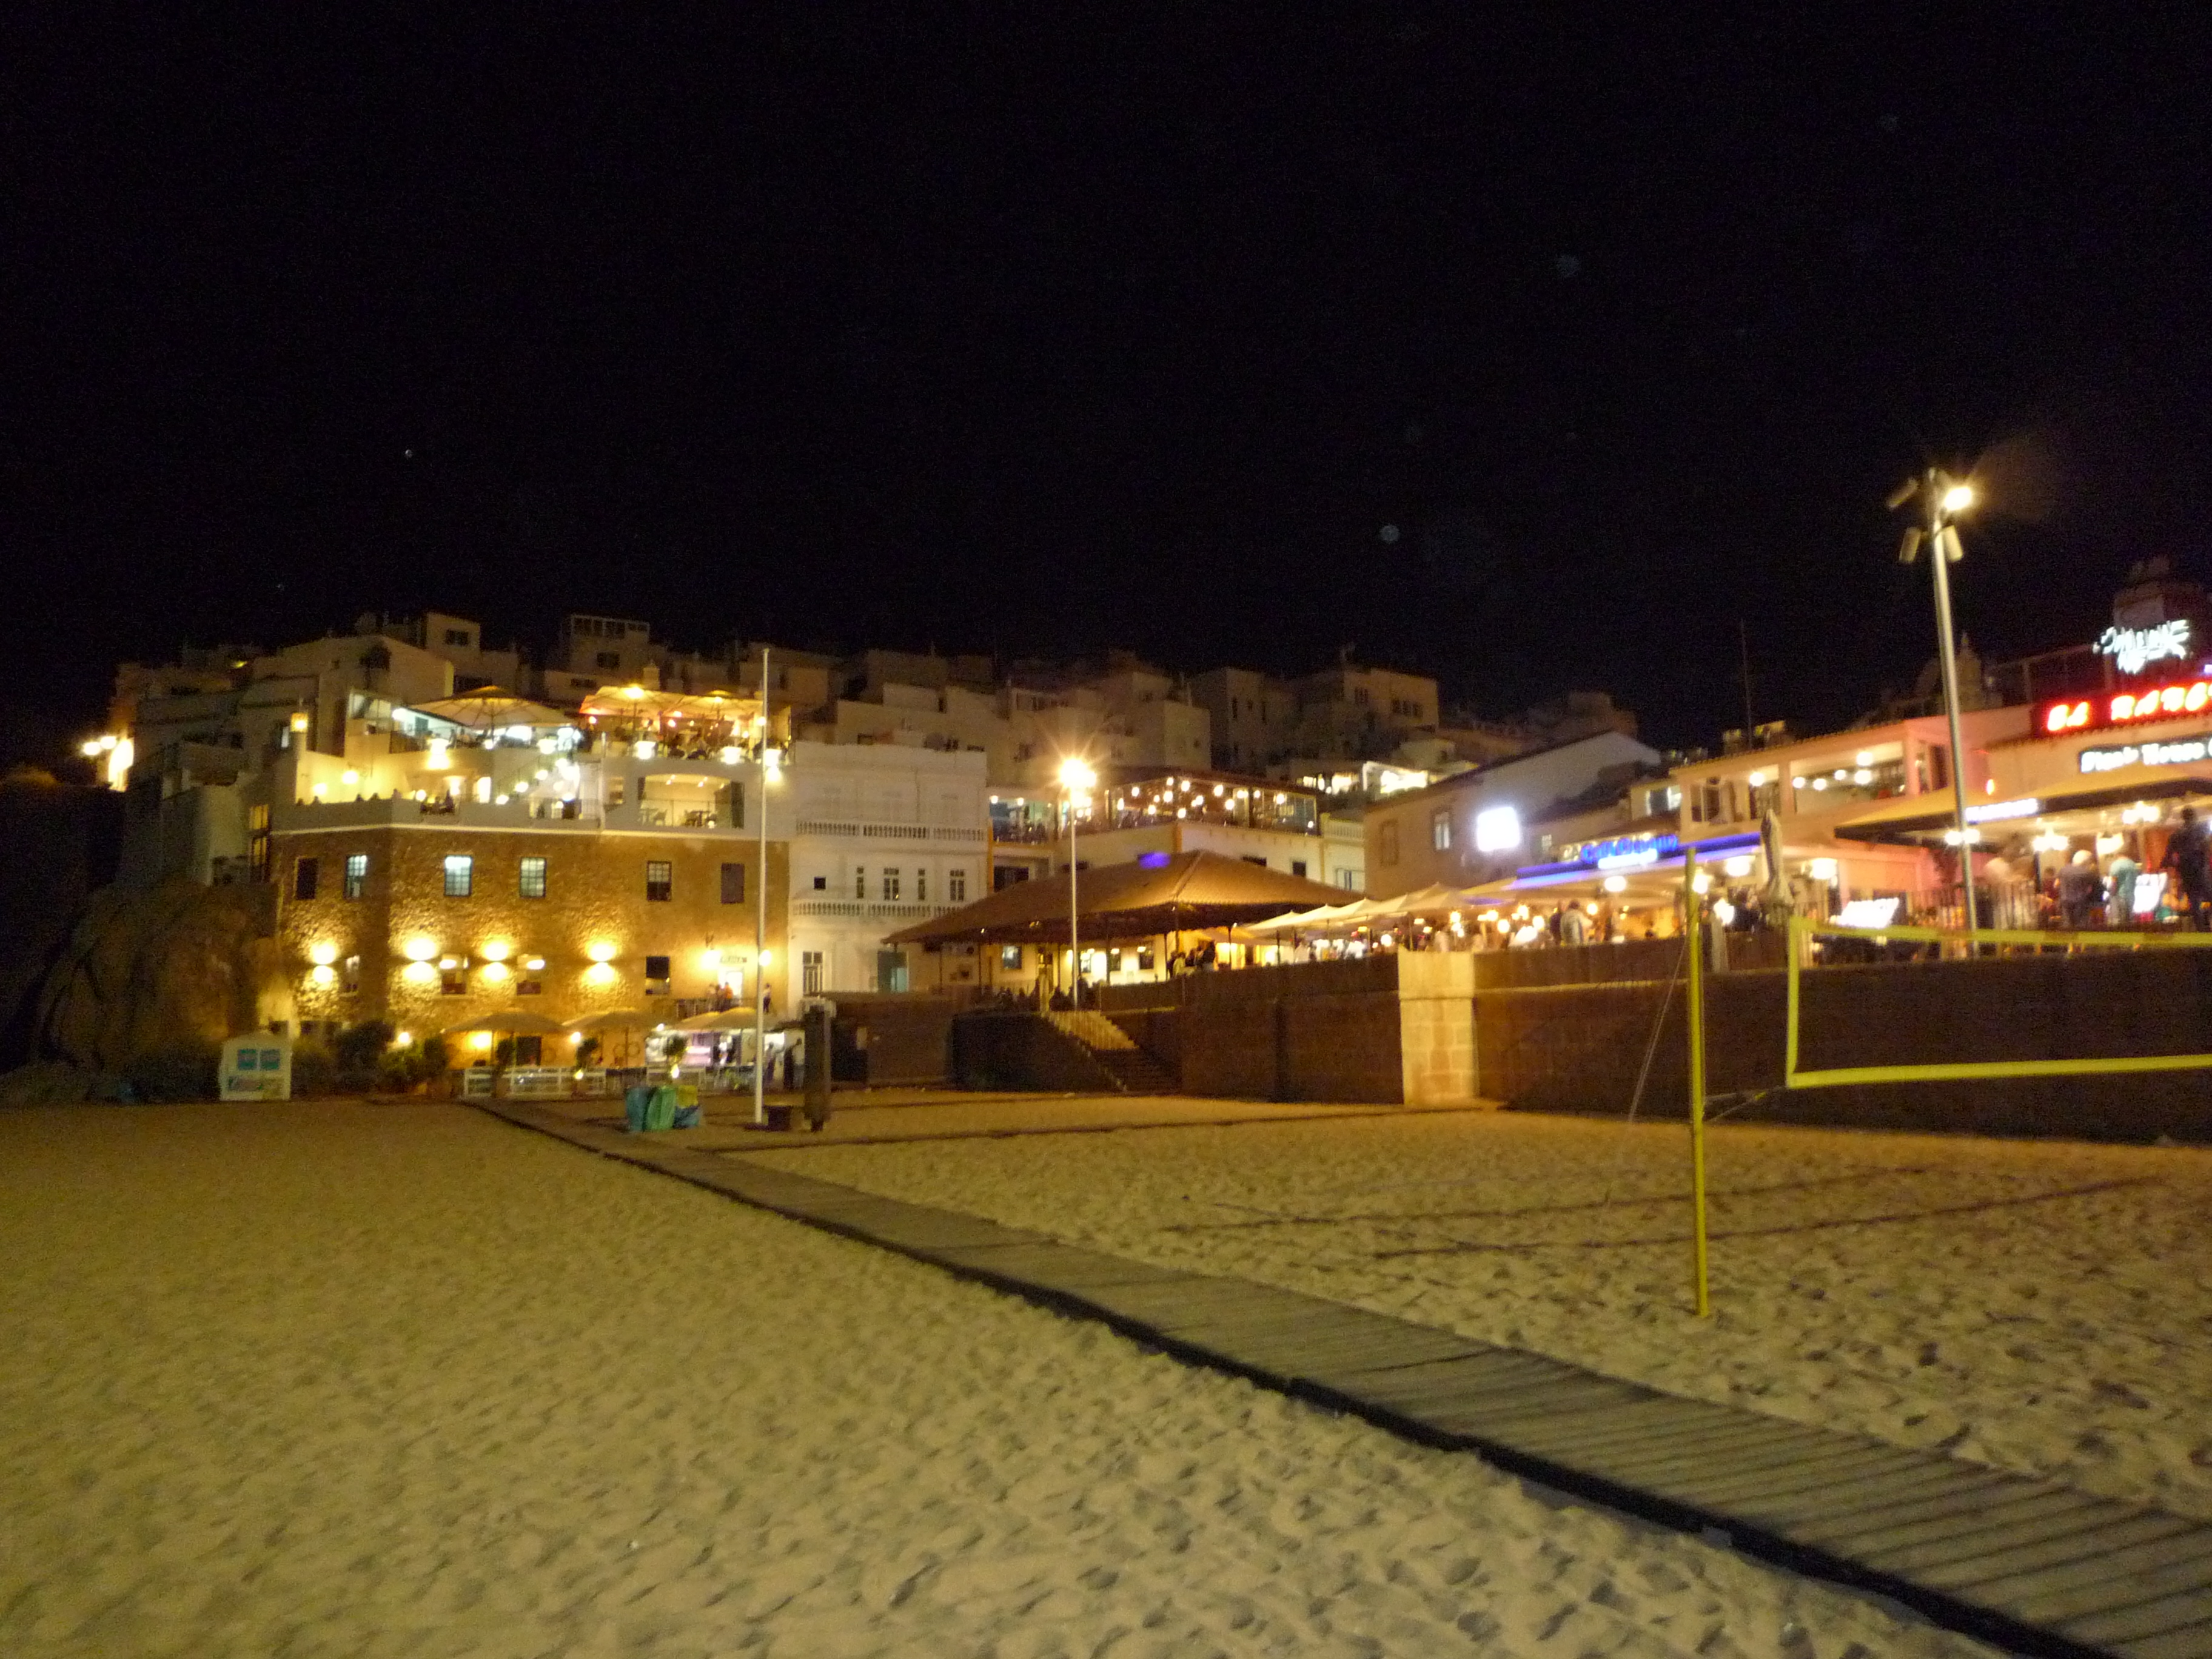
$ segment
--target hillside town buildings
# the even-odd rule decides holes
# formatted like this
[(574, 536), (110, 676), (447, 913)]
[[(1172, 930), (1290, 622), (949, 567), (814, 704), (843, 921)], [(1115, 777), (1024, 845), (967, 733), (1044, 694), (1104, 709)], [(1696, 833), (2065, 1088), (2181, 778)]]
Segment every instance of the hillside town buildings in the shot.
[[(543, 659), (489, 640), (477, 620), (436, 612), (362, 615), (351, 631), (274, 649), (226, 646), (121, 668), (100, 764), (126, 796), (123, 879), (246, 886), (265, 893), (277, 956), (268, 1017), (309, 1031), (379, 1018), (410, 1031), (449, 1030), (525, 1010), (577, 1032), (596, 1014), (670, 1016), (749, 999), (763, 975), (778, 1009), (811, 996), (956, 987), (990, 978), (971, 952), (891, 947), (888, 935), (1002, 886), (1065, 869), (1070, 815), (1085, 867), (1204, 849), (1358, 893), (1374, 862), (1359, 817), (1370, 800), (1466, 768), (1431, 678), (1345, 663), (1295, 682), (1229, 668), (1187, 680), (1124, 652), (1091, 664), (1023, 662), (876, 649), (845, 655), (773, 647), (763, 721), (763, 646), (738, 641), (710, 654), (672, 649), (638, 619), (578, 613), (565, 619)], [(1099, 788), (1071, 802), (1057, 778), (1069, 755), (1096, 767)], [(1465, 746), (1488, 754), (1515, 741), (1499, 726)]]

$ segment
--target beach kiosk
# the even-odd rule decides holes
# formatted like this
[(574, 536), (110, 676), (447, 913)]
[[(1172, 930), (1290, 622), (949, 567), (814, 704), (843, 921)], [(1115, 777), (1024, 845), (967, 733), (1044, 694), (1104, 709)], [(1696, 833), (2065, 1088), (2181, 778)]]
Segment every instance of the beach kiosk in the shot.
[(222, 1101), (289, 1100), (291, 1094), (292, 1039), (261, 1031), (228, 1038), (222, 1046), (219, 1078)]

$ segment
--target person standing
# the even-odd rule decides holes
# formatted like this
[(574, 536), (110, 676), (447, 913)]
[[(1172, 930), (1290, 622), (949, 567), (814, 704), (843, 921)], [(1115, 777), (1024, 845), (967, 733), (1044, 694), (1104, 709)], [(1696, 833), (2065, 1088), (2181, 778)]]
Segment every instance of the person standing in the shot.
[(2180, 809), (2178, 825), (2168, 842), (2162, 866), (2172, 874), (2193, 930), (2204, 931), (2212, 925), (2212, 843), (2209, 843), (2207, 830), (2192, 807), (2185, 805)]
[(2107, 871), (2108, 896), (2107, 924), (2114, 928), (2132, 926), (2135, 920), (2135, 897), (2136, 880), (2142, 866), (2130, 857), (2124, 846), (2112, 860)]
[(1562, 945), (1582, 945), (1588, 944), (1589, 932), (1589, 917), (1580, 904), (1565, 906), (1561, 913), (1559, 939)]
[(2058, 872), (2056, 882), (2060, 924), (2064, 932), (2080, 932), (2088, 929), (2104, 896), (2102, 882), (2090, 851), (2078, 848)]

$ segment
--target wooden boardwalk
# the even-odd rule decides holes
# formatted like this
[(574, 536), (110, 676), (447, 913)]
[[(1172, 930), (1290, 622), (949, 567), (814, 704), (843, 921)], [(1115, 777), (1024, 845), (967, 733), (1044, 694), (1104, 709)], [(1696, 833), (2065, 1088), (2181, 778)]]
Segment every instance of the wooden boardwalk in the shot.
[(1071, 1314), (1097, 1319), (1155, 1347), (1362, 1418), (1431, 1446), (1474, 1450), (1494, 1465), (1645, 1519), (1715, 1536), (1777, 1565), (1895, 1598), (1940, 1624), (2021, 1653), (2154, 1659), (2212, 1659), (2212, 1526), (1920, 1451), (1656, 1392), (1559, 1362), (1267, 1285), (1151, 1266), (957, 1212), (906, 1203), (665, 1139), (629, 1136), (515, 1102), (477, 1103), (503, 1119), (836, 1233), (882, 1246)]

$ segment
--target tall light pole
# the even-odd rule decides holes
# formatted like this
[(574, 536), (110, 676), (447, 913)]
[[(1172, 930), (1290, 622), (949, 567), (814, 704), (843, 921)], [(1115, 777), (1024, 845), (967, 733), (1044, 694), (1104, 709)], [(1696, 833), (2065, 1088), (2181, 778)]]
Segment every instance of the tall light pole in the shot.
[[(754, 956), (756, 1019), (753, 1089), (753, 1121), (755, 1127), (765, 1127), (765, 1030), (767, 987), (766, 911), (769, 894), (768, 848), (769, 787), (772, 735), (770, 722), (769, 646), (762, 646), (760, 703), (761, 733), (757, 769), (759, 783), (757, 846), (758, 853), (755, 891), (756, 946)], [(816, 1056), (808, 1055), (809, 1064), (815, 1063)]]
[(1080, 960), (1078, 932), (1077, 842), (1076, 809), (1079, 796), (1096, 785), (1096, 773), (1091, 766), (1078, 757), (1063, 760), (1058, 777), (1066, 794), (1069, 848), (1068, 854), (1071, 984), (1071, 1006), (1080, 1008)]
[(1932, 573), (1939, 641), (1939, 661), (1948, 730), (1956, 836), (1959, 850), (1965, 927), (1971, 954), (1978, 923), (1972, 859), (1972, 837), (1967, 818), (1967, 793), (1948, 566), (1963, 557), (1954, 520), (1975, 504), (1972, 487), (1932, 469), (1902, 486), (1889, 499), (1893, 511), (1917, 496), (1926, 520), (1925, 530), (1917, 526), (1907, 529), (1899, 554), (1900, 562), (1911, 563), (1925, 544)]

